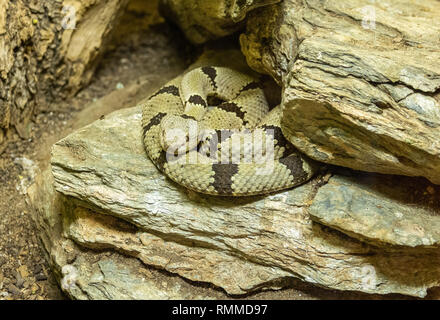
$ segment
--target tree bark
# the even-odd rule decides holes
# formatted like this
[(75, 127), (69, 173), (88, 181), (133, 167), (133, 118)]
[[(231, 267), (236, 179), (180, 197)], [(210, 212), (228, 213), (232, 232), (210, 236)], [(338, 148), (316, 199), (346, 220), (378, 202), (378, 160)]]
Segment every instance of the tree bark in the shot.
[(31, 0), (0, 0), (0, 153), (4, 150), (8, 138), (14, 130), (23, 138), (29, 137), (29, 121), (33, 113), (43, 110), (56, 99), (66, 98), (74, 94), (90, 80), (99, 58), (105, 48), (105, 44), (128, 0), (59, 0), (53, 1)]

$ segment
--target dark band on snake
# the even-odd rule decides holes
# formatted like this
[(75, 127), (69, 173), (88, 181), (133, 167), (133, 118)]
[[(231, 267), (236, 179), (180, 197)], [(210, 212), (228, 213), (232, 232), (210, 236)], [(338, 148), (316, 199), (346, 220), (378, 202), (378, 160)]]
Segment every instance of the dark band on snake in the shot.
[(238, 173), (238, 164), (230, 164), (224, 165), (226, 164), (213, 164), (212, 169), (214, 173), (214, 181), (212, 185), (215, 189), (221, 191), (225, 195), (231, 195), (235, 192), (232, 188), (232, 183), (233, 183), (232, 179), (234, 175)]
[(203, 73), (207, 75), (210, 79), (212, 84), (216, 89), (217, 87), (216, 81), (215, 81), (217, 76), (217, 72), (215, 68), (211, 67), (203, 67), (202, 70)]
[(234, 113), (238, 118), (242, 119), (244, 124), (246, 124), (245, 117), (245, 113), (236, 103), (230, 102), (227, 102), (223, 103), (216, 107), (218, 108), (225, 111)]
[(207, 102), (199, 95), (193, 95), (188, 99), (188, 103), (189, 102), (193, 104), (196, 104), (201, 105), (205, 107), (207, 107)]
[(167, 86), (162, 88), (153, 95), (152, 95), (150, 99), (160, 94), (162, 94), (166, 93), (170, 94), (174, 96), (179, 96), (179, 88), (173, 85), (169, 86)]

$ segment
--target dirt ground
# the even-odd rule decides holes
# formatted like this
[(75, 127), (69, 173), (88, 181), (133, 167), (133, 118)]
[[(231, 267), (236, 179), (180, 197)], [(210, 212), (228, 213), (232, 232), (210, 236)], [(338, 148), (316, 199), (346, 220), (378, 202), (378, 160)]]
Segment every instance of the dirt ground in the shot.
[[(34, 117), (31, 137), (27, 140), (21, 140), (17, 135), (0, 157), (0, 299), (21, 299), (38, 300), (65, 299), (46, 262), (31, 218), (31, 209), (26, 203), (24, 193), (27, 185), (32, 177), (26, 176), (26, 167), (46, 160), (51, 144), (62, 135), (72, 118), (88, 104), (125, 85), (146, 73), (154, 73), (160, 67), (182, 69), (191, 61), (191, 47), (183, 43), (182, 36), (177, 30), (155, 18), (158, 24), (141, 32), (129, 32), (133, 35), (121, 42), (122, 29), (104, 57), (90, 85), (68, 101), (61, 101), (49, 108), (50, 112), (40, 113)], [(292, 288), (278, 292), (266, 292), (255, 295), (249, 298), (280, 299), (338, 299), (381, 298), (358, 293), (343, 293), (317, 288), (299, 281), (292, 281)], [(432, 292), (428, 298), (435, 298), (436, 294)], [(399, 296), (387, 297), (390, 298), (406, 298)]]

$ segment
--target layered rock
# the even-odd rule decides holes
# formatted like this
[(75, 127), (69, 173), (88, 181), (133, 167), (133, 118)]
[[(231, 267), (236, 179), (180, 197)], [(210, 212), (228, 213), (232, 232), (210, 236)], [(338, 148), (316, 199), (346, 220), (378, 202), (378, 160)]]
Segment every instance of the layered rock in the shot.
[[(189, 192), (174, 184), (161, 174), (148, 159), (142, 146), (140, 124), (141, 110), (137, 107), (119, 111), (78, 131), (57, 143), (53, 148), (52, 167), (56, 190), (74, 201), (75, 206), (64, 229), (68, 237), (90, 248), (113, 248), (139, 258), (145, 263), (177, 274), (187, 279), (212, 283), (232, 294), (244, 294), (258, 289), (282, 286), (282, 279), (295, 277), (329, 288), (376, 293), (400, 293), (424, 297), (427, 288), (438, 285), (440, 273), (438, 251), (424, 247), (437, 244), (438, 236), (434, 230), (429, 231), (430, 236), (437, 239), (427, 243), (422, 242), (425, 235), (412, 228), (396, 230), (395, 234), (401, 234), (399, 246), (372, 246), (349, 237), (312, 221), (309, 211), (320, 211), (320, 204), (315, 202), (327, 197), (325, 186), (321, 187), (329, 177), (316, 179), (300, 187), (269, 196), (233, 199), (211, 197)], [(103, 226), (99, 213), (124, 220), (137, 228), (113, 231), (111, 226)], [(390, 197), (381, 202), (389, 210), (403, 211), (400, 202)], [(358, 192), (360, 198), (369, 195), (367, 187), (358, 187), (355, 180), (345, 188)], [(390, 229), (373, 235), (374, 239), (368, 240), (381, 244), (387, 241)], [(389, 216), (378, 216), (377, 224), (390, 225)], [(403, 213), (400, 221), (404, 225), (414, 221)], [(367, 204), (358, 208), (360, 215), (371, 209)], [(334, 176), (328, 183), (339, 185), (338, 176)], [(342, 205), (350, 207), (349, 199)], [(328, 214), (325, 206), (321, 214)], [(427, 214), (420, 208), (420, 215)], [(428, 222), (423, 227), (430, 228)]]
[(401, 0), (390, 0), (372, 5), (369, 1), (359, 0), (349, 2), (308, 0), (304, 2), (286, 0), (279, 4), (259, 9), (249, 14), (246, 33), (241, 36), (242, 50), (247, 57), (249, 65), (258, 71), (272, 75), (283, 87), (283, 99), (284, 111), (283, 132), (294, 145), (315, 160), (365, 171), (413, 176), (423, 176), (435, 183), (440, 184), (440, 65), (439, 40), (440, 24), (437, 18), (440, 12), (440, 4), (435, 0), (417, 3)]
[(376, 246), (389, 245), (398, 246), (434, 248), (438, 249), (440, 244), (440, 202), (439, 198), (440, 187), (429, 183), (425, 179), (373, 174), (355, 173), (349, 171), (332, 177), (326, 185), (321, 187), (315, 197), (312, 205), (308, 208), (308, 212), (314, 220), (348, 234), (363, 241), (369, 242)]
[[(138, 259), (125, 256), (116, 252), (99, 250), (92, 251), (79, 247), (71, 240), (63, 236), (63, 228), (75, 208), (68, 199), (55, 192), (50, 166), (37, 175), (35, 183), (28, 190), (28, 194), (35, 209), (35, 221), (50, 263), (56, 276), (61, 283), (63, 290), (70, 298), (84, 300), (106, 300), (137, 299), (141, 300), (150, 299), (164, 300), (173, 299), (225, 299), (220, 293), (203, 289), (195, 290), (192, 286), (181, 279), (165, 275), (158, 271), (146, 267)], [(104, 227), (108, 228), (112, 227), (112, 221), (108, 221)], [(99, 225), (91, 223), (92, 233)], [(62, 274), (67, 268), (71, 270), (70, 274)], [(65, 280), (68, 275), (71, 279), (67, 284)], [(105, 229), (100, 229), (97, 234), (102, 233)], [(131, 228), (124, 227), (125, 232)]]

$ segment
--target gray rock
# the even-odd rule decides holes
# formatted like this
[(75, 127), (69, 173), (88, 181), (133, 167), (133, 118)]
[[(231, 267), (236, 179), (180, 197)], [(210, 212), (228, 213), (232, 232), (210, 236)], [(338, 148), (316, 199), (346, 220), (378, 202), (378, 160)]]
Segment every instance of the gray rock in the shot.
[(231, 294), (242, 294), (253, 291), (261, 287), (270, 288), (279, 288), (277, 282), (290, 274), (281, 270), (275, 271), (259, 264), (246, 261), (216, 250), (196, 246), (192, 247), (188, 244), (181, 244), (170, 239), (160, 237), (150, 233), (124, 226), (118, 219), (103, 216), (81, 207), (77, 207), (71, 215), (71, 221), (65, 225), (66, 235), (81, 245), (94, 249), (99, 248), (113, 249), (131, 256), (136, 257), (146, 264), (166, 270), (192, 280), (212, 283), (216, 286), (224, 288)]
[(398, 176), (390, 176), (369, 174), (353, 173), (347, 176), (337, 175), (331, 178), (327, 184), (319, 189), (308, 211), (314, 220), (364, 241), (371, 242), (375, 245), (382, 245), (386, 244), (398, 246), (419, 247), (429, 247), (438, 248), (440, 244), (440, 203), (438, 199), (440, 192), (440, 187), (429, 183), (424, 179), (417, 179)]
[[(93, 300), (114, 299), (225, 299), (221, 292), (205, 289), (197, 289), (180, 278), (167, 276), (156, 270), (147, 267), (135, 258), (109, 251), (107, 252), (86, 250), (64, 236), (65, 232), (64, 225), (69, 219), (70, 214), (75, 208), (69, 200), (54, 190), (51, 169), (47, 161), (41, 169), (35, 168), (35, 179), (27, 190), (29, 202), (34, 209), (32, 215), (48, 261), (58, 281), (62, 284), (64, 292), (71, 298)], [(171, 70), (163, 70), (160, 77), (156, 75), (149, 75), (120, 90), (115, 91), (91, 104), (78, 114), (69, 126), (70, 130), (83, 126), (109, 112), (118, 109), (123, 105), (135, 104), (150, 94), (176, 73), (181, 73), (178, 66)], [(71, 282), (67, 283), (63, 280), (65, 276), (62, 271), (65, 266), (72, 268), (76, 273)], [(36, 280), (47, 279), (40, 266), (34, 270)]]
[[(77, 209), (65, 228), (67, 234), (77, 242), (90, 247), (112, 247), (138, 257), (144, 262), (193, 280), (213, 283), (233, 294), (249, 292), (258, 288), (273, 288), (278, 279), (294, 277), (328, 288), (376, 293), (399, 293), (424, 297), (427, 288), (438, 285), (440, 277), (439, 256), (437, 251), (406, 249), (401, 247), (384, 249), (369, 245), (312, 222), (307, 210), (313, 199), (320, 182), (318, 178), (298, 188), (265, 197), (242, 198), (236, 199), (211, 197), (189, 192), (172, 183), (158, 171), (146, 156), (142, 145), (140, 125), (141, 110), (137, 107), (118, 111), (70, 135), (56, 144), (52, 152), (52, 168), (56, 191), (75, 200), (75, 206), (87, 207), (92, 218), (85, 218), (84, 209)], [(85, 220), (93, 219), (93, 212), (103, 213), (126, 221), (136, 226), (140, 231), (114, 234)]]
[(433, 128), (440, 128), (440, 105), (438, 101), (432, 97), (428, 96), (419, 93), (415, 93), (410, 95), (401, 101), (400, 100), (400, 105), (414, 111), (418, 114), (418, 119)]
[(112, 254), (107, 257), (102, 257), (96, 262), (92, 264), (83, 258), (78, 258), (75, 265), (78, 267), (78, 273), (81, 277), (74, 286), (69, 289), (69, 293), (78, 299), (111, 300), (175, 300), (202, 299), (206, 300), (218, 298), (218, 296), (214, 295), (195, 294), (189, 290), (190, 286), (184, 284), (182, 280), (176, 280), (155, 274), (142, 266), (140, 262), (134, 259), (130, 260), (122, 256), (116, 254)]
[(284, 108), (283, 133), (299, 149), (315, 160), (363, 171), (426, 177), (433, 183), (440, 184), (440, 62), (439, 43), (440, 23), (438, 17), (440, 10), (438, 1), (430, 0), (419, 3), (408, 1), (386, 0), (374, 5), (369, 0), (355, 0), (348, 3), (335, 0), (326, 1), (308, 0), (302, 2), (287, 0), (281, 3), (261, 8), (249, 13), (246, 32), (240, 38), (242, 49), (251, 67), (258, 71), (272, 75), (283, 87), (283, 104)]
[[(105, 300), (110, 299), (114, 300), (129, 299), (220, 299), (225, 297), (220, 293), (212, 290), (195, 290), (192, 286), (181, 279), (167, 276), (155, 270), (148, 268), (137, 259), (122, 255), (116, 252), (87, 251), (79, 247), (70, 240), (63, 236), (63, 225), (69, 221), (69, 215), (75, 208), (70, 201), (55, 191), (53, 187), (53, 178), (49, 167), (38, 174), (34, 183), (28, 190), (28, 196), (35, 210), (34, 217), (44, 249), (50, 264), (65, 293), (73, 299), (88, 300)], [(62, 269), (67, 265), (75, 270), (74, 280), (68, 285), (64, 285)], [(90, 224), (91, 229), (96, 225)]]

